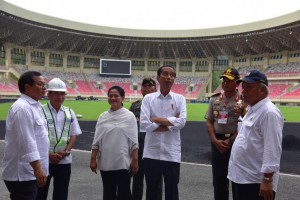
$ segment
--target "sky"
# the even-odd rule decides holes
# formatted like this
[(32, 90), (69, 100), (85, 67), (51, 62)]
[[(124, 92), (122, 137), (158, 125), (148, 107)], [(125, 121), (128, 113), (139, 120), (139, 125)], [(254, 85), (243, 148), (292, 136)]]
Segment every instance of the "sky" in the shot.
[(267, 0), (4, 0), (8, 2), (23, 8), (29, 10), (47, 15), (69, 20), (96, 25), (123, 28), (153, 30), (176, 30), (199, 29), (212, 28), (243, 24), (272, 18), (294, 12), (300, 10), (300, 0), (287, 0), (283, 1)]

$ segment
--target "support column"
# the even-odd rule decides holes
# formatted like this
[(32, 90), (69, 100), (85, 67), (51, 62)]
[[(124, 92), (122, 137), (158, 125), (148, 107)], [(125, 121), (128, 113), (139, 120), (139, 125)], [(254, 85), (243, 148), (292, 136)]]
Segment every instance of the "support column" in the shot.
[(65, 51), (62, 55), (63, 57), (63, 71), (66, 72), (67, 70), (66, 71), (67, 67), (67, 57), (68, 55)]
[(5, 49), (5, 69), (6, 69), (8, 70), (11, 66), (11, 51), (13, 47), (13, 44), (11, 43), (6, 43), (3, 45)]
[(27, 67), (27, 69), (30, 69), (31, 67), (31, 53), (33, 48), (31, 47), (26, 47), (25, 49), (26, 59), (25, 64)]
[(146, 76), (148, 72), (148, 58), (146, 58), (144, 59), (145, 67), (144, 72), (144, 76)]
[(195, 67), (197, 60), (196, 62), (196, 58), (192, 58), (192, 76), (195, 77)]
[(50, 66), (49, 65), (50, 61), (49, 63), (50, 59), (50, 52), (49, 51), (45, 51), (44, 53), (45, 57), (45, 67), (46, 71), (50, 71), (49, 68)]
[(84, 71), (84, 54), (80, 54), (79, 56), (80, 60), (80, 73), (83, 73)]

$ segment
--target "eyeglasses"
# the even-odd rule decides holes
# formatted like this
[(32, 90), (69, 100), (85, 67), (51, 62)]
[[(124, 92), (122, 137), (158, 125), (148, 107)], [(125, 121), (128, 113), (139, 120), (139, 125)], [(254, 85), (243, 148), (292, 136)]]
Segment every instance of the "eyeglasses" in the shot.
[(34, 83), (42, 89), (47, 89), (47, 84), (43, 82), (36, 82), (38, 83)]

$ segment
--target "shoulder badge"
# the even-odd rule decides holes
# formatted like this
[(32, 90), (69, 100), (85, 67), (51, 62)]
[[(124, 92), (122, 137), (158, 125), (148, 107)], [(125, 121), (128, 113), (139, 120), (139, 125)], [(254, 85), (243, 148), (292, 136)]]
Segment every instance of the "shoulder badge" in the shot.
[(215, 97), (220, 95), (222, 93), (220, 92), (218, 93), (216, 93), (211, 96), (211, 97)]

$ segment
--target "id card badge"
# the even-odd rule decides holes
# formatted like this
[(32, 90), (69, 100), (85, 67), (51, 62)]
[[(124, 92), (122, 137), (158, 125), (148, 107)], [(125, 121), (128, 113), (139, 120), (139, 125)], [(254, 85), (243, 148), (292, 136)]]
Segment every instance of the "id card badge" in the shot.
[(221, 124), (227, 124), (228, 115), (228, 111), (219, 111), (218, 119), (218, 123)]

